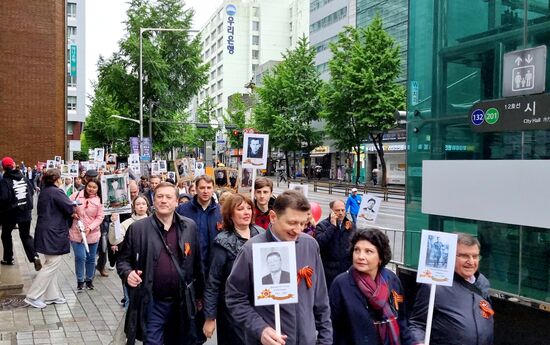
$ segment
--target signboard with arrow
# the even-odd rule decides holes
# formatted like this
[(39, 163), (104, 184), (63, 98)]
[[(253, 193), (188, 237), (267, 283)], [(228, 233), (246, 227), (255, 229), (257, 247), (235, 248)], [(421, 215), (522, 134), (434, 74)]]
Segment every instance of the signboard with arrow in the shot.
[(503, 67), (503, 96), (505, 97), (534, 94), (545, 92), (546, 61), (547, 47), (544, 45), (538, 47), (515, 51), (504, 54)]

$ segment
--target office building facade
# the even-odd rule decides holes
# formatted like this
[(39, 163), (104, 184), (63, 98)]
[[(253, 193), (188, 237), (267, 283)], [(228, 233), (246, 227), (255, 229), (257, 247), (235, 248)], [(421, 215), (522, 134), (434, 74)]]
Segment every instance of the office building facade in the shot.
[(292, 49), (303, 34), (307, 36), (308, 14), (308, 0), (284, 0), (280, 1), (258, 0), (226, 0), (213, 14), (201, 31), (203, 60), (210, 66), (208, 83), (193, 100), (190, 106), (192, 116), (208, 96), (213, 99), (216, 118), (221, 118), (227, 108), (229, 95), (246, 92), (245, 85), (254, 79), (259, 66), (265, 62), (273, 60), (282, 60), (282, 54), (288, 49)]
[(38, 160), (52, 159), (56, 155), (65, 156), (65, 131), (66, 125), (65, 108), (66, 98), (65, 75), (66, 65), (65, 49), (65, 2), (54, 0), (32, 1), (15, 0), (0, 2), (0, 44), (2, 51), (0, 55), (0, 116), (0, 151), (2, 155), (12, 156), (18, 164), (23, 161), (29, 166), (34, 166)]
[(66, 74), (67, 90), (67, 117), (66, 132), (68, 160), (73, 159), (73, 153), (77, 151), (81, 151), (80, 135), (83, 129), (86, 115), (85, 104), (86, 96), (85, 89), (86, 85), (85, 70), (85, 4), (84, 0), (67, 0), (66, 20), (67, 30), (66, 42), (67, 56), (67, 70)]

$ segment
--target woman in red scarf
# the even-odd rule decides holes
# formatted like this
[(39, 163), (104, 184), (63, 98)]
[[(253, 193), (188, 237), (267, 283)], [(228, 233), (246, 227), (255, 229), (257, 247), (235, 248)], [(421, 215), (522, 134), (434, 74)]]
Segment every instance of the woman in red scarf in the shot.
[(347, 271), (337, 276), (331, 286), (329, 294), (333, 332), (334, 344), (358, 345), (363, 344), (396, 345), (413, 345), (418, 343), (409, 331), (405, 317), (402, 286), (397, 275), (384, 267), (391, 260), (391, 251), (388, 238), (384, 233), (376, 229), (358, 230), (352, 235), (350, 251), (352, 258), (352, 267)]

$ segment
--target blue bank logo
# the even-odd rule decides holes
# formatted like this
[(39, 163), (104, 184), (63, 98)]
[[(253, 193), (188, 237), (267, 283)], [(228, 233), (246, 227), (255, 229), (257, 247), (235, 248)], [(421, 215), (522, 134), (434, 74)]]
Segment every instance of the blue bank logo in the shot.
[(228, 4), (226, 8), (226, 12), (229, 16), (233, 16), (235, 15), (237, 10), (235, 5), (230, 4), (229, 5)]

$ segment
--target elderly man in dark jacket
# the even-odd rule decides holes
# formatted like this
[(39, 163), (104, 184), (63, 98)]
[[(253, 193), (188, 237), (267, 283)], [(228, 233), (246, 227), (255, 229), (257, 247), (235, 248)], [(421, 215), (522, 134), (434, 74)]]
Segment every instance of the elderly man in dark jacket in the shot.
[[(454, 278), (452, 286), (437, 286), (433, 315), (430, 343), (435, 344), (458, 345), (466, 344), (493, 345), (494, 312), (492, 308), (489, 293), (490, 284), (486, 277), (478, 272), (480, 244), (477, 239), (468, 234), (458, 234), (457, 252)], [(409, 321), (409, 327), (418, 342), (424, 342), (429, 301), (430, 286), (422, 283), (417, 294), (414, 306)]]
[(59, 169), (50, 169), (43, 174), (44, 187), (38, 198), (37, 209), (38, 217), (35, 230), (35, 247), (38, 252), (45, 255), (44, 267), (37, 275), (28, 291), (25, 299), (26, 303), (36, 308), (44, 308), (48, 304), (63, 304), (67, 301), (62, 297), (57, 280), (57, 272), (63, 255), (70, 252), (69, 229), (72, 222), (72, 216), (75, 208), (73, 202), (68, 198), (60, 187), (63, 183)]
[(326, 278), (327, 286), (328, 290), (337, 275), (348, 270), (352, 263), (351, 257), (349, 253), (350, 238), (355, 229), (355, 224), (346, 217), (345, 206), (344, 201), (336, 200), (330, 202), (331, 213), (329, 217), (318, 223), (316, 227), (316, 239), (319, 244), (321, 256)]
[(14, 265), (13, 252), (13, 243), (11, 234), (16, 224), (18, 225), (20, 237), (26, 254), (29, 261), (34, 263), (37, 271), (41, 269), (42, 265), (39, 257), (35, 250), (32, 236), (30, 234), (30, 229), (32, 217), (34, 188), (27, 178), (16, 168), (14, 160), (9, 157), (2, 158), (2, 166), (5, 172), (1, 181), (0, 179), (0, 210), (2, 222), (2, 233), (1, 237), (3, 246), (3, 259), (0, 264), (7, 265)]
[(119, 253), (117, 264), (118, 273), (124, 283), (129, 286), (130, 304), (126, 319), (125, 329), (129, 344), (133, 344), (137, 338), (147, 344), (196, 344), (195, 320), (196, 306), (200, 307), (204, 289), (204, 283), (200, 255), (199, 238), (195, 223), (191, 220), (175, 213), (178, 194), (176, 186), (162, 181), (155, 189), (154, 202), (154, 215), (133, 223), (127, 231)]

